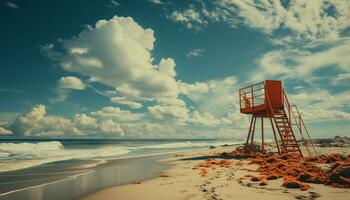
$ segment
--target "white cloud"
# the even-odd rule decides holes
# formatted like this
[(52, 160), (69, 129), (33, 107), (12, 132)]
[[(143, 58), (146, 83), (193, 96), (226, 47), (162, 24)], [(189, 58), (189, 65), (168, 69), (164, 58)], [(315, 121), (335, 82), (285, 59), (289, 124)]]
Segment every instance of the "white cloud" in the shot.
[(15, 9), (19, 9), (19, 6), (13, 2), (8, 1), (4, 3), (6, 4), (6, 5), (11, 8)]
[(80, 135), (82, 134), (74, 125), (70, 120), (60, 117), (46, 116), (46, 107), (43, 105), (36, 105), (28, 112), (21, 116), (16, 119), (14, 123), (9, 126), (9, 129), (16, 134), (25, 136), (44, 135), (51, 136), (52, 133), (58, 134), (58, 133), (62, 134), (66, 133), (69, 135)]
[(85, 89), (86, 86), (85, 85), (79, 78), (72, 76), (69, 76), (65, 77), (60, 77), (62, 78), (58, 81), (59, 87), (59, 88), (66, 89), (70, 89), (81, 90)]
[(348, 86), (350, 86), (350, 73), (346, 73), (348, 74), (338, 74), (337, 76), (332, 82), (333, 85)]
[(203, 52), (204, 54), (204, 49), (191, 49), (186, 55), (186, 57), (190, 58), (194, 58), (202, 56)]
[(99, 20), (94, 27), (87, 28), (76, 37), (69, 39), (62, 40), (62, 45), (65, 52), (61, 54), (52, 48), (47, 48), (41, 47), (48, 57), (58, 62), (62, 67), (66, 71), (78, 73), (91, 78), (95, 81), (102, 83), (113, 88), (122, 96), (132, 100), (142, 100), (151, 101), (159, 97), (172, 98), (177, 97), (178, 91), (177, 84), (175, 78), (176, 74), (174, 68), (176, 63), (171, 59), (162, 59), (158, 65), (153, 63), (153, 58), (151, 53), (155, 40), (152, 29), (145, 29), (138, 24), (130, 17), (115, 17), (109, 20)]
[(302, 117), (308, 120), (350, 120), (350, 113), (343, 110), (345, 108), (349, 107), (350, 96), (350, 92), (344, 92), (333, 95), (328, 92), (329, 91), (323, 90), (316, 90), (311, 91), (306, 91), (296, 94), (288, 95), (290, 102), (294, 104), (298, 105), (302, 114)]
[(190, 4), (188, 8), (183, 10), (176, 10), (172, 12), (169, 18), (176, 22), (182, 23), (189, 29), (196, 28), (196, 30), (202, 29), (210, 22), (223, 22), (235, 28), (240, 24), (259, 30), (268, 35), (272, 36), (273, 43), (288, 44), (306, 40), (336, 40), (340, 38), (343, 32), (350, 28), (350, 5), (347, 0), (326, 0), (322, 1), (294, 0), (282, 3), (284, 1), (276, 0), (272, 1), (260, 0), (220, 0), (209, 2), (200, 1), (196, 5)]
[(147, 0), (150, 2), (155, 4), (160, 5), (161, 5), (165, 3), (159, 0)]
[[(109, 136), (122, 137), (124, 136), (124, 132), (119, 123), (115, 121), (117, 113), (113, 116), (102, 116), (98, 113), (104, 113), (100, 111), (96, 112), (97, 119), (92, 117), (85, 114), (75, 114), (72, 120), (61, 117), (55, 116), (51, 116), (46, 114), (46, 107), (43, 105), (36, 105), (29, 111), (20, 116), (11, 124), (5, 129), (0, 126), (0, 132), (3, 134), (9, 134), (13, 133), (13, 135), (36, 137), (83, 137), (90, 136), (103, 137), (107, 135)], [(120, 115), (124, 114), (129, 112), (118, 111)], [(115, 113), (118, 112), (114, 109)]]
[(203, 112), (205, 113), (201, 114), (197, 111), (194, 111), (191, 116), (190, 122), (196, 124), (212, 127), (214, 127), (221, 124), (221, 123), (220, 119), (215, 118), (211, 113)]
[(115, 9), (121, 5), (115, 0), (110, 0), (109, 4), (108, 5), (110, 8)]
[(188, 110), (185, 103), (182, 100), (178, 99), (171, 99), (173, 100), (165, 99), (158, 99), (159, 104), (161, 105), (148, 106), (147, 108), (151, 116), (158, 120), (165, 122), (172, 123), (185, 124), (189, 118)]
[(183, 10), (175, 10), (171, 13), (169, 17), (172, 21), (180, 23), (185, 25), (187, 29), (195, 29), (197, 30), (204, 26), (205, 27), (208, 22), (202, 15), (200, 11), (195, 8), (191, 3), (188, 8)]
[(201, 93), (199, 94), (207, 93), (209, 91), (209, 87), (207, 83), (201, 82), (197, 82), (193, 84), (190, 84), (179, 81), (178, 83), (179, 89), (180, 94), (189, 95), (194, 94), (196, 94)]
[(347, 39), (342, 42), (343, 43), (332, 45), (330, 47), (319, 50), (314, 50), (310, 51), (306, 50), (302, 51), (298, 50), (277, 50), (266, 53), (261, 58), (257, 60), (258, 67), (258, 71), (253, 71), (251, 77), (254, 80), (262, 80), (270, 78), (279, 77), (283, 76), (284, 79), (291, 78), (309, 77), (318, 70), (328, 68), (335, 68), (345, 73), (350, 72), (350, 39)]
[(273, 33), (278, 30), (285, 30), (280, 38), (284, 38), (283, 34), (286, 32), (292, 33), (288, 37), (292, 36), (294, 39), (293, 41), (303, 39), (310, 40), (321, 39), (334, 40), (338, 39), (342, 32), (350, 27), (349, 19), (350, 17), (350, 6), (347, 0), (331, 1), (319, 1), (297, 0), (291, 1), (284, 6), (280, 1), (267, 1), (261, 0), (257, 1), (249, 0), (221, 0), (219, 4), (223, 9), (227, 11), (226, 18), (231, 18), (237, 15), (240, 17), (244, 24), (253, 28), (257, 28), (267, 33)]
[(129, 100), (124, 97), (112, 97), (111, 100), (112, 102), (128, 106), (128, 107), (133, 109), (137, 109), (142, 107), (142, 104)]
[(137, 121), (143, 118), (143, 114), (139, 113), (133, 113), (127, 110), (122, 110), (118, 107), (106, 106), (108, 107), (103, 107), (101, 110), (97, 111), (91, 112), (91, 115), (102, 119), (111, 119), (119, 121)]
[(10, 130), (8, 130), (2, 127), (0, 127), (0, 135), (10, 135), (14, 133)]
[(85, 129), (86, 128), (93, 128), (97, 127), (97, 123), (96, 119), (86, 115), (87, 114), (77, 114), (73, 117), (74, 123), (77, 127)]
[(118, 123), (115, 122), (111, 119), (107, 119), (109, 120), (102, 121), (99, 127), (102, 132), (106, 134), (111, 134), (120, 136), (124, 136), (124, 132), (123, 130)]

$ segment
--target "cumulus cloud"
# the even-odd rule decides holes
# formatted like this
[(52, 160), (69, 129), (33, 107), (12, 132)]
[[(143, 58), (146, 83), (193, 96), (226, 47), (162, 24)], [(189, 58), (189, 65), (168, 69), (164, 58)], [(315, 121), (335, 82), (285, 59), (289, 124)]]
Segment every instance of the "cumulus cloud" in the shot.
[(107, 119), (109, 120), (102, 121), (99, 127), (103, 133), (111, 134), (115, 135), (124, 136), (124, 132), (123, 130), (118, 123), (115, 122), (111, 119)]
[(0, 127), (1, 134), (11, 134), (19, 136), (38, 137), (84, 137), (88, 136), (103, 137), (107, 135), (117, 137), (124, 137), (124, 132), (119, 123), (113, 120), (114, 117), (102, 117), (97, 119), (93, 117), (86, 114), (78, 114), (74, 115), (72, 119), (62, 118), (64, 117), (52, 116), (46, 114), (46, 105), (36, 105), (29, 111), (20, 116), (12, 123), (7, 127), (7, 129)]
[(174, 60), (170, 58), (162, 59), (159, 64), (154, 64), (151, 52), (153, 50), (155, 38), (152, 29), (144, 29), (130, 17), (118, 17), (116, 16), (109, 20), (101, 20), (97, 21), (94, 27), (90, 26), (77, 36), (70, 39), (65, 39), (61, 41), (64, 52), (57, 52), (53, 46), (49, 48), (43, 45), (42, 49), (48, 57), (56, 61), (66, 71), (78, 73), (91, 78), (96, 82), (104, 84), (113, 88), (122, 96), (132, 100), (142, 100), (151, 101), (160, 97), (173, 98), (178, 95), (178, 90), (175, 78), (176, 74)]
[(179, 81), (178, 83), (179, 89), (180, 94), (189, 95), (194, 94), (196, 94), (201, 93), (199, 94), (207, 93), (209, 91), (209, 87), (207, 83), (203, 82), (195, 82), (194, 84), (190, 84)]
[(60, 135), (64, 135), (65, 133), (73, 135), (80, 135), (82, 134), (73, 124), (70, 120), (60, 117), (49, 116), (45, 116), (46, 114), (46, 107), (43, 105), (36, 105), (28, 112), (21, 116), (16, 119), (14, 123), (9, 126), (9, 129), (13, 132), (18, 135), (26, 136), (45, 135), (49, 136), (56, 135), (54, 136)]
[(190, 118), (191, 123), (207, 126), (212, 127), (214, 127), (221, 124), (221, 123), (220, 119), (215, 118), (211, 113), (203, 112), (205, 113), (201, 114), (197, 111), (194, 111), (191, 116), (191, 120)]
[(122, 110), (118, 107), (106, 106), (108, 107), (103, 107), (101, 110), (97, 111), (91, 112), (91, 115), (102, 119), (111, 119), (119, 121), (137, 121), (143, 118), (143, 114), (139, 113), (133, 113), (128, 110)]
[(65, 77), (61, 77), (61, 78), (58, 82), (59, 88), (68, 89), (82, 90), (85, 89), (86, 86), (85, 85), (79, 78), (72, 76), (69, 76)]
[(158, 99), (158, 101), (159, 105), (149, 106), (147, 108), (151, 116), (158, 120), (165, 122), (172, 123), (185, 124), (189, 118), (188, 110), (186, 106), (185, 102), (179, 99)]
[(128, 107), (133, 109), (137, 109), (142, 107), (142, 104), (126, 99), (128, 98), (122, 97), (112, 97), (111, 100), (112, 102), (128, 106)]
[(87, 128), (95, 128), (97, 127), (97, 123), (96, 119), (86, 115), (87, 114), (76, 114), (73, 118), (74, 123), (77, 127), (86, 129)]

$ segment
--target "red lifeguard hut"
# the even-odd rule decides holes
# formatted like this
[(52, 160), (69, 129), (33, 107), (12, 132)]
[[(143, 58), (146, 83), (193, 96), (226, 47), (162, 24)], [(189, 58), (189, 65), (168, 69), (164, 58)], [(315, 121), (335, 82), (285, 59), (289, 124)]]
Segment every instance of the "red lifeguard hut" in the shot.
[[(262, 82), (239, 89), (240, 107), (240, 112), (244, 114), (248, 114), (252, 115), (250, 126), (246, 142), (246, 151), (250, 152), (253, 150), (254, 138), (257, 119), (261, 118), (261, 149), (262, 153), (265, 153), (264, 132), (264, 118), (269, 118), (277, 148), (279, 154), (291, 152), (295, 152), (303, 156), (301, 146), (305, 147), (307, 152), (311, 157), (310, 146), (311, 146), (316, 154), (315, 148), (312, 142), (303, 120), (296, 105), (291, 105), (289, 102), (280, 80), (267, 80)], [(300, 134), (301, 138), (300, 142), (302, 145), (299, 144), (293, 130), (296, 127)], [(304, 134), (308, 135), (306, 140)]]

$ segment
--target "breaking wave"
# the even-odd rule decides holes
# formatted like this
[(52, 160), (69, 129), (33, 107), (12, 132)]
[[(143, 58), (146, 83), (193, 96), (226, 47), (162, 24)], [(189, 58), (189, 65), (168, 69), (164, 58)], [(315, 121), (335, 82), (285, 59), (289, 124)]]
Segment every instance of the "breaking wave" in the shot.
[(123, 147), (117, 147), (109, 146), (97, 148), (86, 149), (65, 149), (61, 142), (55, 141), (51, 142), (25, 143), (0, 143), (0, 172), (7, 171), (17, 170), (53, 162), (74, 159), (98, 158), (115, 156), (129, 153), (131, 151)]
[(94, 162), (93, 165), (103, 163), (102, 161), (110, 158), (114, 158), (117, 156), (127, 154), (131, 152), (133, 156), (144, 156), (153, 154), (157, 152), (171, 152), (212, 146), (219, 147), (217, 146), (236, 144), (240, 142), (224, 141), (209, 141), (211, 142), (203, 141), (188, 141), (147, 144), (143, 144), (137, 143), (138, 146), (134, 146), (126, 143), (122, 144), (107, 144), (98, 146), (82, 145), (77, 144), (77, 147), (75, 144), (68, 146), (64, 146), (60, 141), (51, 141), (49, 142), (32, 142), (10, 143), (0, 143), (0, 172), (7, 171), (17, 170), (58, 161), (61, 161), (75, 159), (79, 159), (98, 160), (98, 162)]

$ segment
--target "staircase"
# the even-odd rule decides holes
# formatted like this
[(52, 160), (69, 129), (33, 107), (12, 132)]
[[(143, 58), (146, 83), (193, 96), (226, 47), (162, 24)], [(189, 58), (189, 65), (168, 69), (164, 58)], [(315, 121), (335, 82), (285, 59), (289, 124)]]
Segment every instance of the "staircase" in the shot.
[(279, 149), (281, 149), (281, 153), (294, 152), (296, 152), (302, 155), (302, 153), (299, 146), (292, 129), (291, 123), (289, 122), (288, 118), (284, 109), (273, 109), (273, 112), (275, 124), (281, 139), (282, 144), (280, 145)]
[[(302, 152), (299, 145), (292, 128), (293, 126), (297, 126), (297, 130), (298, 130), (301, 136), (301, 142), (307, 151), (309, 156), (311, 156), (310, 146), (313, 148), (315, 155), (318, 155), (310, 137), (307, 129), (302, 119), (299, 111), (296, 105), (292, 105), (290, 104), (286, 94), (283, 89), (283, 96), (285, 100), (284, 103), (284, 108), (276, 109), (277, 108), (272, 108), (270, 100), (267, 94), (266, 98), (268, 106), (281, 140), (281, 145), (278, 145), (278, 149), (280, 153), (296, 152), (303, 156)], [(308, 139), (305, 139), (303, 132), (307, 135)]]

